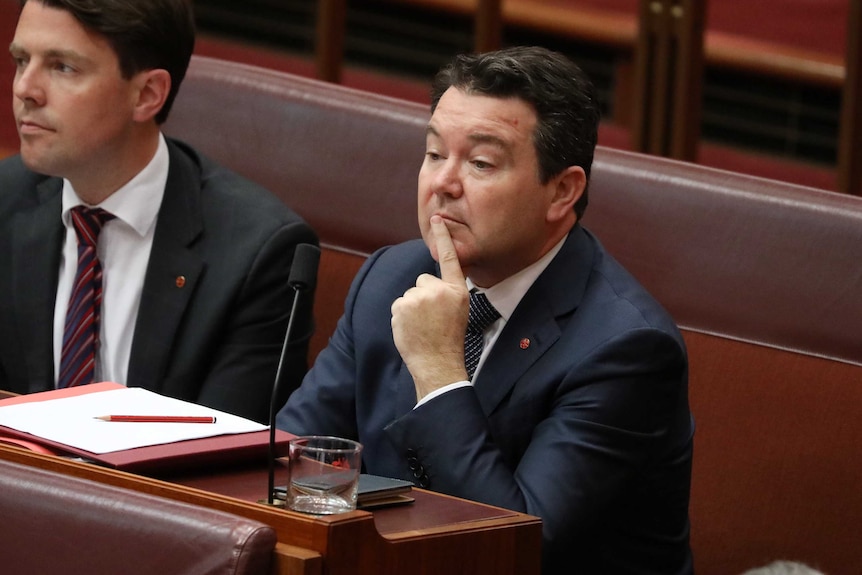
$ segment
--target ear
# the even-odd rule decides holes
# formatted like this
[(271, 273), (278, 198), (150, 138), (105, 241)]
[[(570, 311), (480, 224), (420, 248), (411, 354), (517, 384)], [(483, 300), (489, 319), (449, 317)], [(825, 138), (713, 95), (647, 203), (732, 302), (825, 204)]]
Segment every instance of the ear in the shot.
[(153, 69), (140, 72), (134, 77), (136, 99), (134, 103), (134, 120), (141, 123), (151, 121), (163, 107), (170, 91), (171, 85), (170, 73), (163, 69)]
[(552, 187), (553, 194), (547, 213), (547, 221), (555, 223), (574, 215), (574, 205), (580, 198), (586, 187), (586, 176), (583, 168), (576, 166), (570, 166), (553, 178), (549, 183)]

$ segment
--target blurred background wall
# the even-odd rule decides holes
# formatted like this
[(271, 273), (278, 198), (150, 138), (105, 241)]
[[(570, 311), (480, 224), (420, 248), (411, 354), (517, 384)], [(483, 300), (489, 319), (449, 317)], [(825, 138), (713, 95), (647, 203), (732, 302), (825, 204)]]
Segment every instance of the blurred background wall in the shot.
[[(850, 0), (710, 0), (705, 6), (704, 59), (698, 148), (691, 157), (699, 163), (836, 191), (836, 173), (848, 14)], [(320, 50), (318, 24), (326, 4), (343, 4), (344, 14), (340, 82), (349, 86), (426, 103), (428, 82), (436, 70), (456, 53), (474, 50), (477, 8), (484, 0), (226, 0), (194, 0), (200, 36), (196, 53), (254, 64), (312, 77), (321, 75), (314, 57)], [(639, 0), (497, 0), (501, 7), (501, 45), (538, 44), (566, 53), (591, 75), (599, 91), (604, 115), (599, 144), (632, 150), (632, 123), (640, 104), (634, 84), (639, 20), (643, 6)], [(13, 69), (9, 57), (0, 70), (0, 111), (0, 153), (12, 153), (18, 146), (10, 110)], [(19, 0), (0, 0), (0, 36), (7, 45), (13, 36)]]

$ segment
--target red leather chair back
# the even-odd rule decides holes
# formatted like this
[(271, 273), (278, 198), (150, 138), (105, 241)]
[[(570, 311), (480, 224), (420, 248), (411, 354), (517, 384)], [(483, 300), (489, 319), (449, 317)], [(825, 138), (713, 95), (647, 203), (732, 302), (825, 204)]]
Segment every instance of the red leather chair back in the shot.
[(68, 575), (116, 574), (131, 575), (268, 575), (276, 542), (275, 530), (270, 526), (235, 515), (15, 463), (0, 459), (0, 571), (11, 574), (36, 574), (61, 573)]

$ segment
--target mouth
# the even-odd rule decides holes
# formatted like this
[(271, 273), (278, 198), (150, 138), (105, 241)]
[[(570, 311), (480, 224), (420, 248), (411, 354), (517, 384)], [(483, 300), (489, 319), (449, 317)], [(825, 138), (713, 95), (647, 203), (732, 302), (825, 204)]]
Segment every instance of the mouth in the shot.
[(441, 213), (433, 214), (438, 215), (447, 225), (451, 224), (460, 225), (465, 225), (463, 221), (450, 215), (445, 214)]
[(23, 119), (18, 122), (18, 130), (21, 135), (28, 135), (48, 132), (52, 132), (53, 130), (39, 123), (29, 120)]

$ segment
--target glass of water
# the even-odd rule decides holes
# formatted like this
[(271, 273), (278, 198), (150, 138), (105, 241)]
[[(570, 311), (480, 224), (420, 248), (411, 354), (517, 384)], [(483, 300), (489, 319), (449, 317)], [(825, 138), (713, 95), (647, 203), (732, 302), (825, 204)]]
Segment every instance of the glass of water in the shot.
[(301, 436), (290, 441), (288, 466), (289, 472), (286, 501), (288, 509), (311, 514), (326, 515), (351, 511), (356, 508), (358, 480), (361, 466), (361, 444), (351, 440), (328, 436)]

